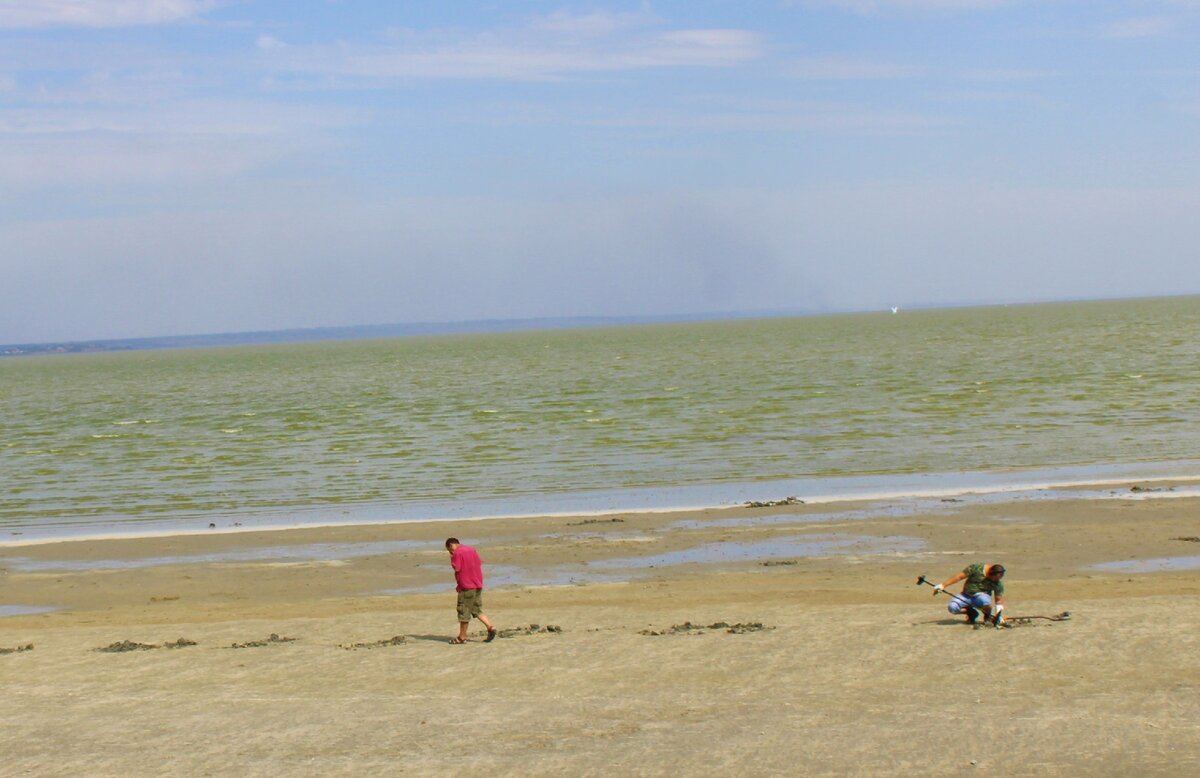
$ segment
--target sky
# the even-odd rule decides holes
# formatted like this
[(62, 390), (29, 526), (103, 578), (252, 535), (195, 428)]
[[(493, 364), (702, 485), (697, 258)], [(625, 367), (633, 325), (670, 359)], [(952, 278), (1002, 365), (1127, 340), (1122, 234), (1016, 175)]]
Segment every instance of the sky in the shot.
[(572, 316), (637, 316), (759, 311), (809, 312), (1200, 293), (1200, 0), (666, 0), (386, 2), (339, 0), (0, 0), (0, 344), (330, 326)]

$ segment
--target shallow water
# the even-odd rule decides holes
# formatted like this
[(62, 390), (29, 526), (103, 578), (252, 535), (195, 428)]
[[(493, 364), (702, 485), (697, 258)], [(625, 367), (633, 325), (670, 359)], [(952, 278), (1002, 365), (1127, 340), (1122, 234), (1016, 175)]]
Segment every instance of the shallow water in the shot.
[[(808, 536), (804, 537), (786, 537), (764, 542), (727, 542), (708, 543), (664, 553), (594, 561), (579, 565), (560, 565), (536, 570), (517, 566), (489, 566), (486, 571), (487, 588), (530, 586), (561, 586), (632, 581), (646, 577), (652, 570), (689, 565), (707, 565), (720, 567), (736, 567), (747, 563), (783, 559), (798, 559), (838, 555), (857, 555), (870, 556), (917, 553), (925, 548), (924, 542), (918, 539), (898, 536), (875, 537)], [(437, 593), (453, 589), (445, 583), (385, 590), (381, 594)]]
[(34, 615), (53, 612), (58, 609), (53, 607), (41, 606), (35, 606), (15, 604), (9, 604), (7, 605), (0, 605), (0, 618), (29, 615)]
[(1191, 556), (1183, 556), (1133, 560), (1114, 561), (1093, 565), (1088, 569), (1107, 572), (1139, 573), (1167, 572), (1200, 569), (1200, 554)]
[(435, 542), (401, 541), (377, 541), (379, 542), (303, 544), (248, 548), (200, 554), (156, 556), (126, 559), (78, 560), (50, 560), (11, 556), (6, 563), (11, 570), (24, 572), (139, 569), (163, 566), (197, 564), (283, 562), (325, 562), (419, 550), (439, 550), (443, 544)]
[(807, 536), (777, 538), (769, 541), (751, 542), (716, 542), (655, 555), (602, 560), (590, 562), (587, 567), (599, 569), (628, 569), (635, 570), (693, 564), (714, 564), (772, 560), (782, 558), (798, 558), (854, 554), (873, 555), (917, 552), (925, 547), (923, 541), (914, 538), (885, 536), (881, 537), (819, 537)]
[(894, 489), (916, 491), (997, 478), (1016, 468), (1028, 479), (1050, 471), (1197, 474), (1195, 441), (1200, 439), (1200, 298), (867, 314), (354, 342), (0, 359), (0, 532), (12, 538), (202, 528), (209, 523), (258, 525), (635, 509), (718, 504), (773, 497)]

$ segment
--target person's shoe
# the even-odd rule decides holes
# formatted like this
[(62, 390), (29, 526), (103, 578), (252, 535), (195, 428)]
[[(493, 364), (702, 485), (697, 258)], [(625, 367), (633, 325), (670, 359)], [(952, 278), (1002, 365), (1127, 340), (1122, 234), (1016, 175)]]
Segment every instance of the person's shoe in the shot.
[(975, 608), (968, 606), (965, 610), (968, 624), (976, 624), (978, 619), (979, 613)]

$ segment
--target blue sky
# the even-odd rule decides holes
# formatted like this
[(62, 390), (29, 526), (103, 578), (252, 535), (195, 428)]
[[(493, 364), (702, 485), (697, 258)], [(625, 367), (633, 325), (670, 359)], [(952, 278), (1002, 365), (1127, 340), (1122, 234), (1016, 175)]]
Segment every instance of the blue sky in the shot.
[(0, 343), (416, 321), (769, 310), (815, 311), (1200, 292), (1200, 0), (823, 0), (640, 2), (358, 2), (354, 0), (0, 0)]

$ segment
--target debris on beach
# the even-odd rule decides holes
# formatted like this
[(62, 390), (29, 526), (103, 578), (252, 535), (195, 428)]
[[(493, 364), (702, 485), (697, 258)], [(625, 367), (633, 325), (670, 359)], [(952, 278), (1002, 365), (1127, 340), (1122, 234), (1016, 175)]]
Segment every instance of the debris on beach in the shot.
[[(1006, 617), (1000, 625), (1004, 628), (1012, 628), (1018, 626), (1049, 626), (1049, 624), (1041, 624), (1040, 621), (1051, 622), (1058, 622), (1070, 620), (1072, 615), (1070, 611), (1064, 611), (1052, 616), (1041, 616), (1037, 615), (1023, 616), (1016, 616)], [(976, 627), (981, 626), (977, 624)]]
[(30, 643), (25, 645), (11, 648), (0, 648), (0, 655), (26, 652), (34, 650), (34, 644)]
[(498, 638), (509, 638), (519, 636), (550, 633), (555, 634), (559, 634), (563, 632), (561, 627), (554, 625), (548, 625), (542, 626), (538, 624), (531, 624), (525, 627), (508, 628), (499, 630), (497, 634)]
[(591, 519), (585, 519), (581, 521), (568, 523), (567, 526), (578, 526), (602, 524), (620, 523), (624, 523), (625, 520), (621, 518), (609, 518), (605, 519), (593, 518)]
[(729, 634), (741, 634), (776, 629), (758, 622), (730, 624), (726, 622), (718, 622), (708, 625), (701, 625), (685, 622), (660, 631), (654, 630), (642, 630), (639, 634), (650, 636), (656, 636), (686, 634), (703, 634), (707, 631), (724, 631)]
[(798, 560), (769, 560), (759, 563), (765, 567), (788, 566), (794, 566), (798, 564)]
[(148, 644), (127, 640), (116, 642), (104, 647), (94, 649), (98, 652), (117, 653), (161, 649), (175, 649), (199, 645), (196, 642), (182, 637), (175, 641), (170, 641), (159, 644)]
[(1130, 491), (1135, 493), (1154, 492), (1160, 492), (1175, 491), (1174, 487), (1152, 487), (1136, 485), (1130, 488)]
[(149, 650), (156, 649), (158, 645), (139, 643), (128, 640), (113, 643), (105, 647), (95, 649), (96, 651), (101, 652), (117, 653), (140, 650)]
[(1184, 536), (1173, 538), (1173, 540), (1188, 542), (1200, 542), (1200, 536)]
[(759, 501), (748, 501), (744, 503), (744, 507), (753, 508), (775, 507), (794, 505), (803, 505), (804, 501), (794, 496), (790, 496), (779, 500)]
[(277, 633), (272, 633), (269, 637), (264, 640), (249, 641), (244, 643), (233, 643), (229, 648), (238, 649), (264, 647), (271, 645), (280, 644), (297, 641), (299, 638), (289, 637), (280, 637)]
[(346, 650), (369, 649), (384, 647), (403, 645), (407, 643), (407, 637), (398, 635), (389, 639), (376, 641), (368, 643), (338, 644), (338, 647)]

